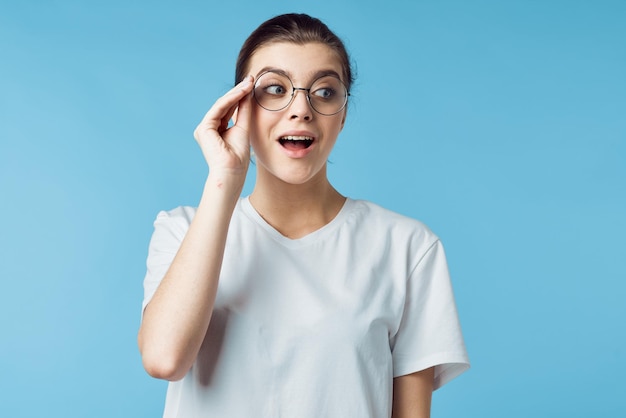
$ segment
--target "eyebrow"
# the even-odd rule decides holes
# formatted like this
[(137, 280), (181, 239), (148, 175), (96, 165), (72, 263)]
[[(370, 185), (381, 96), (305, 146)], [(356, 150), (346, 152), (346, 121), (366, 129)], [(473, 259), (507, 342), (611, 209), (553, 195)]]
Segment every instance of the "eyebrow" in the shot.
[[(286, 76), (291, 79), (293, 78), (291, 74), (287, 71), (276, 67), (266, 66), (261, 69), (255, 76), (255, 80), (262, 74), (266, 72), (274, 72)], [(334, 76), (338, 78), (343, 81), (340, 75), (335, 71), (331, 69), (323, 69), (325, 70), (320, 70), (312, 74), (311, 81), (313, 81), (321, 77), (326, 76)]]

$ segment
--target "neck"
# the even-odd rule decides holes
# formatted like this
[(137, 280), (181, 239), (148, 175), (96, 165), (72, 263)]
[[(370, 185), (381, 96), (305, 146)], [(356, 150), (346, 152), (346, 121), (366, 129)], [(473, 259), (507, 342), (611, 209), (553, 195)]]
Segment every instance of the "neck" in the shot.
[(294, 239), (300, 238), (321, 228), (334, 219), (343, 206), (345, 199), (329, 182), (324, 171), (319, 176), (304, 184), (289, 184), (275, 177), (257, 174), (257, 179), (254, 190), (250, 196), (250, 202), (259, 214), (274, 228), (284, 236)]

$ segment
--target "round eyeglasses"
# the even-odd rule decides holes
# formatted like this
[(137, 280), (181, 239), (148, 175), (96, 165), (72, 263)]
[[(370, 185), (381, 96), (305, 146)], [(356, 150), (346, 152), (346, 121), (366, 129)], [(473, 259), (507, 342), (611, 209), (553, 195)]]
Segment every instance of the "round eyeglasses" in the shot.
[(297, 91), (301, 91), (305, 92), (309, 104), (313, 110), (320, 114), (329, 116), (339, 113), (346, 105), (349, 94), (346, 87), (340, 79), (333, 75), (326, 75), (319, 78), (314, 81), (309, 88), (294, 87), (292, 81), (287, 75), (273, 71), (267, 71), (259, 76), (256, 81), (253, 92), (256, 102), (263, 108), (270, 111), (279, 111), (288, 107), (295, 97)]

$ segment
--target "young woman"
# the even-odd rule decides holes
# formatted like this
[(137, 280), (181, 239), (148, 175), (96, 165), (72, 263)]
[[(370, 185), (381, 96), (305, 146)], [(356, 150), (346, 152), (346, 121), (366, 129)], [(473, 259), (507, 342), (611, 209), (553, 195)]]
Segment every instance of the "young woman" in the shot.
[[(164, 417), (397, 417), (429, 417), (432, 391), (467, 369), (468, 363), (440, 239), (419, 222), (399, 215), (368, 202), (348, 199), (332, 187), (326, 173), (327, 160), (345, 122), (352, 75), (348, 55), (341, 41), (322, 22), (306, 15), (290, 14), (271, 18), (252, 33), (243, 46), (237, 62), (235, 87), (215, 102), (194, 133), (210, 169), (198, 208), (182, 207), (158, 215), (149, 249), (143, 316), (138, 338), (144, 365), (150, 375), (169, 381)], [(253, 148), (257, 173), (255, 188), (249, 197), (240, 197)]]

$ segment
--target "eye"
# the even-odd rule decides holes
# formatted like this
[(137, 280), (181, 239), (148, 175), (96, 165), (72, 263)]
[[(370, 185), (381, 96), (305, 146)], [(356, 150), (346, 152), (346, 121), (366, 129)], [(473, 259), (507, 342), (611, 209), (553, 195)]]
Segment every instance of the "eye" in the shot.
[(271, 84), (269, 85), (264, 87), (263, 90), (266, 93), (270, 95), (283, 95), (287, 93), (287, 89), (282, 85), (278, 84)]
[(312, 95), (316, 97), (321, 99), (328, 100), (332, 99), (335, 95), (336, 93), (334, 89), (330, 87), (320, 87), (322, 88), (318, 88), (312, 92)]

